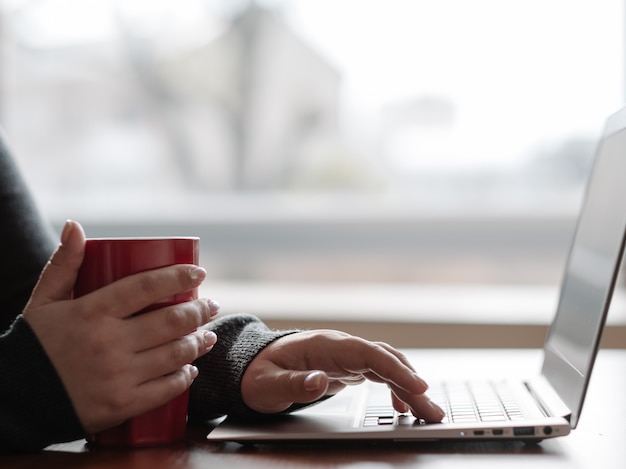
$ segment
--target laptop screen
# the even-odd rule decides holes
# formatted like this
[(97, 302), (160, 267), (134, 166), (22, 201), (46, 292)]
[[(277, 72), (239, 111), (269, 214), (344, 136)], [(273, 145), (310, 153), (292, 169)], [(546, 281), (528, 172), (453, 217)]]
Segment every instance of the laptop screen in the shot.
[(626, 107), (609, 118), (604, 134), (598, 148), (568, 259), (556, 315), (550, 328), (546, 342), (543, 372), (572, 412), (572, 427), (576, 426), (589, 377), (599, 342), (622, 257), (626, 219)]

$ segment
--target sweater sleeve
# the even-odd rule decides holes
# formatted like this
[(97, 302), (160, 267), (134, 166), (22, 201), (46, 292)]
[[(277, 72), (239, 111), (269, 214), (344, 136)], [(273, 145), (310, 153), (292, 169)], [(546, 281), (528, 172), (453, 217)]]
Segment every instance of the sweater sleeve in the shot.
[(0, 452), (29, 451), (39, 450), (53, 443), (78, 439), (84, 437), (84, 431), (61, 381), (36, 337), (23, 317), (19, 316), (9, 330), (0, 336)]
[(55, 247), (52, 231), (40, 216), (14, 161), (12, 160), (0, 129), (0, 244), (0, 451), (35, 450), (54, 442), (71, 440), (82, 435), (82, 430), (66, 392), (53, 366), (27, 323), (20, 315), (37, 281), (41, 271)]
[(56, 242), (50, 226), (43, 221), (8, 149), (0, 128), (0, 217), (1, 221), (0, 226), (0, 334), (10, 326), (26, 304), (43, 267), (56, 246)]
[(249, 364), (261, 350), (276, 339), (299, 331), (293, 330), (276, 331), (270, 329), (256, 317), (248, 314), (226, 315), (212, 322), (208, 325), (218, 335), (218, 341), (211, 351), (195, 362), (201, 372), (190, 388), (189, 421), (201, 421), (225, 415), (259, 415), (246, 406), (241, 395), (241, 380)]

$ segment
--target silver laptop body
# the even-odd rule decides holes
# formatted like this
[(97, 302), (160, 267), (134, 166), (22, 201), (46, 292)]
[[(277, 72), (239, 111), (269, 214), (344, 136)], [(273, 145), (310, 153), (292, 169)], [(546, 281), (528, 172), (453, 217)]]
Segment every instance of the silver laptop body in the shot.
[[(389, 391), (384, 385), (369, 383), (349, 388), (319, 404), (288, 415), (251, 419), (227, 418), (206, 436), (211, 441), (263, 442), (333, 440), (382, 440), (415, 441), (485, 439), (514, 439), (534, 441), (567, 435), (577, 425), (623, 254), (626, 218), (626, 107), (608, 118), (602, 137), (599, 143), (565, 269), (556, 314), (547, 334), (543, 352), (544, 357), (540, 375), (530, 380), (493, 380), (486, 383), (448, 382), (431, 384), (428, 396), (448, 411), (443, 423), (427, 424), (409, 415), (399, 414), (391, 409)], [(447, 398), (460, 396), (462, 406), (449, 408)], [(482, 408), (488, 418), (475, 421)], [(477, 397), (485, 402), (469, 402), (467, 396)], [(496, 392), (501, 394), (492, 401), (486, 402)], [(373, 404), (372, 399), (381, 399)]]

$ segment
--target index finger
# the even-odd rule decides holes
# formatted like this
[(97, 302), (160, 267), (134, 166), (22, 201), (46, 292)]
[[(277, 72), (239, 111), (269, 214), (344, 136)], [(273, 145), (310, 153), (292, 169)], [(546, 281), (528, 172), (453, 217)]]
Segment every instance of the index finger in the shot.
[(91, 302), (90, 310), (101, 314), (119, 318), (126, 318), (140, 311), (154, 303), (174, 295), (186, 292), (198, 287), (206, 277), (206, 271), (202, 268), (195, 265), (188, 265), (184, 264), (170, 266), (138, 273), (121, 279), (86, 295), (80, 299)]
[(364, 341), (358, 341), (357, 347), (361, 349), (359, 353), (346, 354), (342, 354), (342, 358), (351, 357), (356, 358), (355, 362), (347, 365), (355, 371), (363, 373), (370, 379), (372, 379), (371, 374), (375, 375), (378, 379), (374, 381), (383, 382), (404, 390), (409, 393), (414, 394), (423, 394), (428, 388), (427, 383), (419, 377), (406, 358), (401, 353), (385, 343), (375, 343)]

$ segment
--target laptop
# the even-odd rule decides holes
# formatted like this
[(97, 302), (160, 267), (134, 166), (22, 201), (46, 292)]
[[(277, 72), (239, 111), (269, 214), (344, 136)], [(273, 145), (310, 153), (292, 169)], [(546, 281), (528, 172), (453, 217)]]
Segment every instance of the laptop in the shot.
[(608, 118), (598, 146), (566, 264), (556, 314), (548, 330), (543, 349), (543, 361), (539, 375), (530, 379), (495, 379), (484, 382), (471, 382), (460, 380), (430, 384), (429, 397), (447, 411), (446, 419), (440, 423), (426, 423), (408, 414), (399, 414), (391, 407), (389, 391), (385, 385), (369, 383), (351, 387), (316, 405), (286, 415), (249, 419), (227, 417), (206, 437), (212, 441), (231, 441), (246, 443), (337, 441), (422, 441), (483, 439), (536, 441), (566, 435), (577, 426), (622, 259), (626, 221), (626, 107)]

